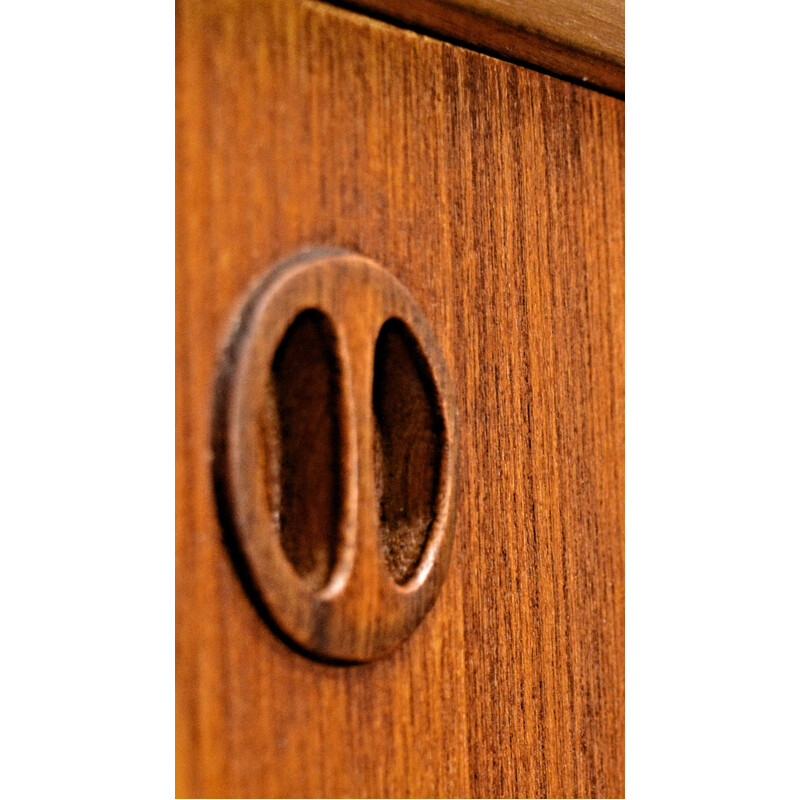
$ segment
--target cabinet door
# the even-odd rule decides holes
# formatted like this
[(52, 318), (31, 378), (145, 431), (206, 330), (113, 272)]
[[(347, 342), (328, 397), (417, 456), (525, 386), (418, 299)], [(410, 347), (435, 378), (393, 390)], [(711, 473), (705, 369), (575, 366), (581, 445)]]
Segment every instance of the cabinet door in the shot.
[[(311, 0), (179, 0), (177, 14), (176, 716), (178, 796), (222, 797), (620, 797), (624, 792), (623, 155), (624, 101), (502, 60)], [(266, 625), (242, 588), (222, 540), (210, 470), (211, 414), (216, 360), (242, 297), (272, 263), (307, 246), (342, 247), (372, 258), (406, 285), (430, 323), (452, 378), (460, 421), (460, 457), (453, 557), (448, 575), (433, 609), (407, 641), (386, 657), (353, 667), (317, 662), (295, 651)]]

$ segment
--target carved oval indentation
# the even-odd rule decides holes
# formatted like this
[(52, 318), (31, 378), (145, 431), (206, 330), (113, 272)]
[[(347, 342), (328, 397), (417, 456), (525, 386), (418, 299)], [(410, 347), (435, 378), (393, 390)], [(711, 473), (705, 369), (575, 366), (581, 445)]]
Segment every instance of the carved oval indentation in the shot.
[(298, 315), (288, 329), (275, 353), (271, 371), (271, 387), (277, 413), (280, 539), (284, 552), (296, 571), (313, 590), (325, 585), (335, 565), (339, 547), (342, 510), (342, 451), (341, 374), (336, 337), (330, 320), (317, 309), (308, 309)]
[(339, 662), (365, 661), (384, 655), (410, 636), (433, 605), (445, 580), (453, 544), (458, 442), (457, 407), (448, 369), (430, 326), (408, 290), (378, 264), (358, 254), (327, 250), (298, 254), (278, 264), (257, 283), (241, 304), (219, 360), (212, 419), (213, 478), (220, 523), (233, 563), (254, 605), (304, 653)]
[(383, 552), (388, 569), (397, 583), (404, 583), (413, 575), (435, 519), (443, 453), (445, 428), (439, 399), (429, 363), (413, 333), (400, 319), (392, 318), (383, 325), (376, 343), (373, 391), (373, 407), (375, 422), (375, 465), (377, 494), (380, 504), (380, 534)]

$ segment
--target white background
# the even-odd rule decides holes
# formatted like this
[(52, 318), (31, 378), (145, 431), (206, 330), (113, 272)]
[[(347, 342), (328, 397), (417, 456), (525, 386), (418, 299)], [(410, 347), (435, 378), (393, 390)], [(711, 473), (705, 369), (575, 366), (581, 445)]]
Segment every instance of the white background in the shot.
[[(5, 796), (170, 797), (174, 795), (174, 20), (169, 2), (11, 3), (0, 21), (0, 340), (2, 344), (2, 522), (1, 794)], [(627, 3), (627, 560), (627, 797), (766, 797), (796, 793), (798, 692), (798, 446), (799, 255), (797, 29), (792, 4)]]

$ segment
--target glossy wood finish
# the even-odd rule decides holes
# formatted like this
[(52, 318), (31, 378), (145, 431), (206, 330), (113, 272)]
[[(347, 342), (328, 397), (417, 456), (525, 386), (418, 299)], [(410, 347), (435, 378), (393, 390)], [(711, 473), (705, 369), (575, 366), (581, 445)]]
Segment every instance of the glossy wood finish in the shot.
[[(177, 410), (176, 675), (177, 779), (179, 796), (267, 796), (618, 797), (624, 793), (623, 302), (623, 103), (615, 98), (323, 4), (291, 0), (181, 2), (177, 6)], [(460, 496), (451, 569), (435, 606), (409, 640), (386, 658), (350, 668), (317, 663), (293, 651), (267, 628), (242, 589), (223, 545), (212, 486), (210, 432), (215, 359), (224, 341), (231, 312), (271, 262), (306, 245), (345, 247), (375, 259), (408, 287), (429, 320), (453, 379), (461, 422)]]
[(236, 312), (235, 323), (219, 365), (214, 414), (214, 476), (221, 524), (245, 587), (257, 589), (253, 602), (296, 644), (309, 653), (339, 661), (367, 661), (389, 652), (412, 634), (437, 597), (451, 559), (457, 452), (456, 406), (446, 366), (428, 324), (411, 295), (389, 272), (362, 256), (339, 250), (313, 250), (291, 257), (269, 271)]
[(450, 38), (504, 58), (512, 59), (619, 94), (624, 93), (625, 79), (624, 35), (625, 0), (342, 0), (342, 4), (364, 9), (441, 37)]

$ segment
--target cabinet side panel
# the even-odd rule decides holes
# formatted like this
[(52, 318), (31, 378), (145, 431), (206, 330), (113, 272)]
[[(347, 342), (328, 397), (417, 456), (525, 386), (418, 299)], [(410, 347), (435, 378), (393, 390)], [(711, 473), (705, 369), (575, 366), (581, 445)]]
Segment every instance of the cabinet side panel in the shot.
[[(616, 797), (624, 795), (624, 438), (623, 101), (312, 0), (179, 0), (177, 8), (176, 269), (176, 716), (178, 797)], [(409, 288), (428, 317), (452, 374), (461, 420), (461, 467), (454, 556), (448, 578), (434, 608), (409, 641), (387, 658), (353, 668), (321, 664), (296, 653), (272, 633), (249, 602), (231, 566), (217, 521), (210, 472), (210, 418), (215, 360), (243, 292), (277, 259), (311, 244), (349, 248), (377, 260)]]

